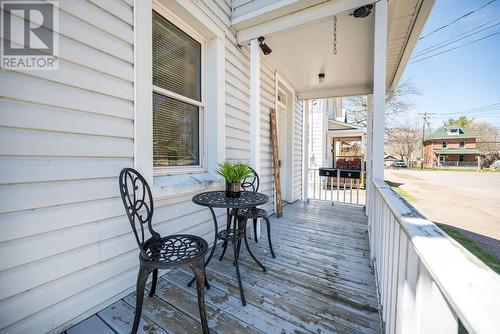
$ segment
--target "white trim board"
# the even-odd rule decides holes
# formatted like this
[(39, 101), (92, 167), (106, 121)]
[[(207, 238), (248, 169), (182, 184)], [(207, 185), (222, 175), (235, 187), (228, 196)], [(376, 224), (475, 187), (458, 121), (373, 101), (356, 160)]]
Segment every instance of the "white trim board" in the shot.
[[(211, 178), (207, 174), (216, 167), (218, 163), (225, 160), (225, 36), (224, 31), (219, 27), (196, 5), (187, 1), (161, 0), (135, 0), (135, 60), (136, 64), (135, 71), (135, 152), (134, 159), (136, 168), (143, 174), (147, 181), (155, 187), (155, 179), (159, 182), (158, 186), (169, 182), (164, 178), (178, 178), (181, 174), (200, 173), (201, 178)], [(152, 35), (152, 12), (153, 8), (174, 21), (173, 23), (194, 34), (205, 41), (205, 51), (206, 65), (202, 70), (204, 78), (212, 84), (205, 86), (204, 100), (205, 104), (203, 134), (204, 165), (199, 168), (184, 168), (182, 173), (177, 170), (170, 170), (156, 177), (153, 167), (152, 116), (152, 45), (151, 38), (143, 38)], [(192, 190), (192, 184), (187, 184), (186, 192)]]
[(305, 9), (280, 17), (271, 20), (260, 24), (255, 25), (245, 29), (241, 29), (238, 33), (238, 43), (242, 45), (261, 36), (268, 36), (275, 33), (292, 28), (295, 28), (302, 25), (344, 12), (353, 9), (372, 3), (373, 3), (373, 0), (339, 0), (334, 2), (328, 2)]

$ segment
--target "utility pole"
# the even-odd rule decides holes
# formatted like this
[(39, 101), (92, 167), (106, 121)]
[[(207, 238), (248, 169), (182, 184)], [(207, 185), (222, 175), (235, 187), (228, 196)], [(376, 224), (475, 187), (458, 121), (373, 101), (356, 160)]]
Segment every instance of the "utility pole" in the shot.
[(423, 115), (423, 123), (422, 136), (422, 140), (421, 159), (421, 169), (423, 169), (424, 165), (424, 152), (425, 144), (424, 146), (425, 140), (425, 127), (429, 117), (430, 117), (430, 113), (426, 112), (422, 113), (419, 113), (419, 115)]

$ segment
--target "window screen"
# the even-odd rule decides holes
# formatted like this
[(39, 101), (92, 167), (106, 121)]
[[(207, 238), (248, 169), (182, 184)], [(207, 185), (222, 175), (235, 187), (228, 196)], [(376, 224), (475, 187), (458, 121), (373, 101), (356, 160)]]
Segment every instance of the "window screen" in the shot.
[[(200, 107), (201, 97), (201, 44), (196, 41), (184, 32), (160, 15), (153, 11), (153, 103), (153, 162), (155, 167), (188, 166), (200, 166), (200, 118), (204, 107)], [(188, 99), (178, 100), (176, 94), (183, 96)]]

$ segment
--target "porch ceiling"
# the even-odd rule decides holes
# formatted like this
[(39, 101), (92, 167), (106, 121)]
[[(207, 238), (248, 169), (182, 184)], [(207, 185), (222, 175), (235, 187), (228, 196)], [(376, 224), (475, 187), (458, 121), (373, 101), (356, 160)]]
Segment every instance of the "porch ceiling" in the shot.
[[(300, 99), (321, 98), (339, 96), (362, 95), (371, 93), (373, 89), (373, 50), (374, 12), (365, 18), (355, 18), (351, 15), (354, 9), (371, 1), (355, 0), (306, 1), (286, 0), (255, 1), (234, 10), (233, 25), (237, 31), (239, 41), (243, 46), (251, 39), (263, 35), (273, 52), (267, 56), (263, 56), (295, 89)], [(434, 0), (394, 0), (388, 2), (388, 23), (386, 91), (391, 92), (397, 85), (423, 26), (432, 8)], [(337, 55), (333, 54), (333, 16), (337, 16)], [(319, 84), (318, 73), (325, 73), (324, 83)]]
[(352, 139), (355, 138), (361, 140), (362, 136), (366, 133), (366, 128), (361, 128), (351, 124), (337, 121), (330, 121), (328, 126), (329, 136), (333, 138), (339, 138), (337, 139), (348, 138)]
[[(373, 33), (374, 15), (361, 19), (355, 19), (348, 11), (337, 15), (337, 55), (333, 55), (333, 18), (329, 17), (325, 19), (266, 37), (266, 43), (272, 48), (273, 52), (264, 58), (278, 69), (281, 74), (289, 80), (291, 85), (295, 88), (300, 98), (332, 97), (332, 93), (337, 96), (365, 94), (370, 93), (373, 80)], [(318, 73), (325, 73), (324, 83), (319, 83)]]

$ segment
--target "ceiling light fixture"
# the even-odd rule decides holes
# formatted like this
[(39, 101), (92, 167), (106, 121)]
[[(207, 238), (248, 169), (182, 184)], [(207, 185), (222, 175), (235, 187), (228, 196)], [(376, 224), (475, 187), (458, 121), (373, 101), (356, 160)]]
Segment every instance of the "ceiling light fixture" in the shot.
[(324, 83), (325, 75), (325, 73), (319, 73), (318, 76), (319, 82), (320, 84)]
[(361, 7), (360, 7), (355, 10), (354, 10), (353, 14), (350, 14), (356, 18), (364, 18), (370, 15), (372, 8), (373, 10), (373, 5), (366, 5)]
[(259, 45), (261, 49), (264, 54), (265, 55), (269, 55), (272, 51), (272, 49), (265, 43), (264, 42), (265, 38), (262, 36), (258, 37)]

